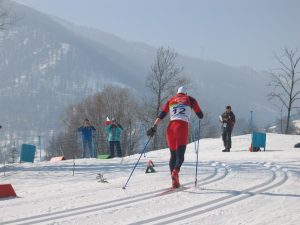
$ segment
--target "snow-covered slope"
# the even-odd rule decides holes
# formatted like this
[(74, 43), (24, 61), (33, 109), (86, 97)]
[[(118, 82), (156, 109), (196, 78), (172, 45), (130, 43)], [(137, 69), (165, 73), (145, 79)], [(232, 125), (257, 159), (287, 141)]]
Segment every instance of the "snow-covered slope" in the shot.
[[(18, 194), (18, 198), (0, 200), (0, 224), (184, 224), (221, 225), (244, 224), (295, 225), (300, 223), (300, 150), (292, 148), (294, 144), (300, 141), (300, 136), (267, 134), (267, 151), (263, 152), (252, 153), (247, 150), (250, 143), (250, 135), (233, 137), (233, 150), (229, 153), (221, 153), (222, 143), (220, 139), (204, 139), (200, 141), (198, 186), (194, 188), (195, 172), (195, 147), (193, 143), (188, 146), (186, 154), (186, 160), (180, 174), (181, 181), (183, 188), (179, 191), (162, 194), (171, 184), (168, 166), (169, 153), (167, 149), (148, 153), (143, 157), (126, 189), (122, 189), (134, 164), (138, 158), (139, 154), (124, 158), (120, 164), (121, 158), (107, 160), (85, 159), (75, 159), (75, 176), (72, 176), (73, 160), (56, 163), (45, 162), (30, 164), (16, 164), (7, 168), (6, 176), (1, 175), (0, 183), (11, 183)], [(157, 173), (145, 174), (146, 163), (149, 159), (153, 160)], [(97, 173), (103, 173), (109, 183), (101, 183), (96, 180)]]

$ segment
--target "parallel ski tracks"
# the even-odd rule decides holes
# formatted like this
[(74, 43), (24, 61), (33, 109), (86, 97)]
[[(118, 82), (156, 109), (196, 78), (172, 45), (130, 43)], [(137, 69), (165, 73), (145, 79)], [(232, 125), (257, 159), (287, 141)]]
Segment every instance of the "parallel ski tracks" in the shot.
[[(98, 211), (106, 209), (114, 208), (131, 204), (155, 198), (160, 196), (158, 194), (162, 192), (167, 190), (167, 188), (157, 190), (126, 197), (109, 201), (80, 207), (69, 209), (63, 211), (46, 213), (28, 217), (7, 221), (0, 222), (0, 223), (4, 225), (9, 224), (34, 224), (54, 221), (70, 217), (75, 216), (92, 213)], [(203, 185), (212, 183), (224, 179), (228, 174), (228, 169), (223, 166), (219, 167), (213, 167), (213, 173), (198, 182), (198, 185)], [(182, 185), (188, 187), (193, 187), (194, 182), (189, 182)]]
[(174, 223), (178, 224), (181, 223), (185, 223), (195, 221), (197, 217), (198, 217), (205, 213), (236, 203), (255, 196), (268, 190), (272, 189), (281, 185), (285, 183), (288, 179), (287, 172), (279, 168), (272, 167), (268, 169), (270, 170), (272, 174), (271, 178), (266, 181), (262, 183), (240, 191), (215, 199), (199, 204), (169, 213), (163, 215), (140, 221), (132, 223), (130, 225), (153, 224), (158, 225), (162, 225)]
[[(272, 166), (265, 169), (271, 172), (271, 177), (266, 181), (257, 185), (218, 198), (189, 207), (172, 212), (159, 216), (131, 223), (131, 225), (150, 224), (161, 224), (182, 223), (191, 222), (197, 219), (197, 217), (205, 213), (239, 202), (257, 195), (261, 193), (284, 184), (288, 179), (287, 171), (281, 168)], [(1, 222), (1, 224), (27, 224), (48, 223), (55, 222), (74, 216), (82, 216), (86, 214), (90, 214), (104, 209), (117, 208), (158, 197), (160, 193), (168, 189), (162, 189), (114, 200), (65, 210), (64, 211), (47, 213), (34, 216)], [(222, 165), (215, 168), (212, 174), (198, 182), (198, 186), (201, 186), (219, 181), (225, 178), (229, 172), (227, 166)], [(189, 182), (182, 185), (186, 187), (193, 187), (194, 182)], [(220, 175), (220, 170), (223, 173)]]

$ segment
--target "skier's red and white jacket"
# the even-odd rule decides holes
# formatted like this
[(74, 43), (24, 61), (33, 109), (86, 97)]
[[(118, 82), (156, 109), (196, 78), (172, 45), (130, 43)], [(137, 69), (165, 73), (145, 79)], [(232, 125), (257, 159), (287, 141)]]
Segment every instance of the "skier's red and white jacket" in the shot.
[(191, 114), (191, 109), (193, 109), (197, 116), (201, 119), (203, 118), (203, 114), (199, 106), (197, 101), (192, 97), (185, 94), (179, 93), (169, 99), (164, 105), (158, 117), (162, 119), (166, 116), (169, 111), (170, 113), (170, 119), (171, 121), (176, 120), (180, 120), (189, 123), (190, 118)]

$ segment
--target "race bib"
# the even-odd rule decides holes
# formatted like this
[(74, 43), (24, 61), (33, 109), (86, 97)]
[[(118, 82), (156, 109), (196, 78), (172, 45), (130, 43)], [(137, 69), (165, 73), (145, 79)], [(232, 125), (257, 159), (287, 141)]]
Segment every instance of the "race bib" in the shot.
[(191, 107), (189, 105), (181, 104), (175, 104), (170, 106), (170, 120), (182, 120), (188, 122), (189, 122), (191, 114)]

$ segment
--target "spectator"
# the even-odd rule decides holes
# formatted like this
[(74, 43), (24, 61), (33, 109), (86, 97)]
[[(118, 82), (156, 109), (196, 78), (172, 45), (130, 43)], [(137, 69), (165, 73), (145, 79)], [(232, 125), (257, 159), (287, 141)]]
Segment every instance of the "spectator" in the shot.
[(222, 136), (223, 142), (225, 149), (221, 151), (223, 152), (230, 152), (231, 146), (231, 136), (233, 128), (235, 124), (235, 116), (231, 109), (231, 106), (228, 105), (226, 108), (226, 111), (221, 115), (221, 119), (223, 130)]
[(115, 152), (114, 150), (116, 146), (116, 148), (118, 157), (122, 157), (122, 154), (120, 142), (121, 132), (123, 131), (123, 127), (118, 123), (117, 122), (115, 118), (114, 117), (111, 121), (111, 123), (106, 125), (106, 130), (107, 130), (109, 134), (108, 138), (110, 150), (110, 154), (109, 158), (114, 158), (115, 156)]
[(81, 132), (82, 136), (82, 145), (83, 147), (82, 158), (85, 158), (86, 151), (87, 145), (89, 148), (90, 154), (90, 158), (95, 158), (94, 148), (93, 139), (93, 131), (96, 131), (95, 127), (91, 125), (89, 120), (87, 119), (85, 119), (84, 122), (83, 126), (82, 126), (78, 128), (78, 132)]

